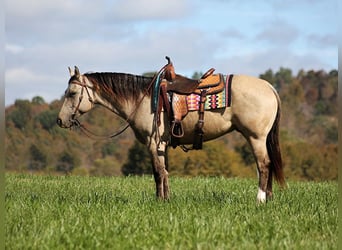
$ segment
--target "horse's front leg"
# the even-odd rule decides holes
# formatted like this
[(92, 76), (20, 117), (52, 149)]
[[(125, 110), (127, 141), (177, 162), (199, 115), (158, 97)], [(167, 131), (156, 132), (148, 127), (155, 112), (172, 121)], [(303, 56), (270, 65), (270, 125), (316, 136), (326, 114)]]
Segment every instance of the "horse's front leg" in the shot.
[(151, 143), (150, 148), (149, 147), (152, 159), (153, 171), (153, 172), (156, 185), (156, 194), (157, 198), (162, 199), (168, 199), (169, 197), (169, 184), (168, 180), (167, 161), (167, 146), (165, 142), (161, 142), (159, 143)]

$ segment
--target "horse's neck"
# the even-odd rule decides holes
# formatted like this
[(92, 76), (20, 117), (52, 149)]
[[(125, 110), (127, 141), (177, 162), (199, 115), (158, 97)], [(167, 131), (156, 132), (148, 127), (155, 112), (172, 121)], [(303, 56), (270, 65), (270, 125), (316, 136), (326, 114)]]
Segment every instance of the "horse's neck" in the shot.
[(127, 110), (127, 108), (119, 106), (119, 105), (111, 101), (112, 102), (105, 100), (107, 99), (100, 97), (102, 96), (97, 95), (96, 98), (96, 104), (98, 104), (103, 107), (107, 109), (125, 119), (126, 119), (128, 115), (126, 114), (130, 111)]
[[(126, 95), (130, 95), (132, 93), (127, 93), (126, 94), (124, 90), (117, 98), (114, 96), (110, 98), (103, 96), (98, 92), (96, 95), (96, 103), (101, 105), (110, 110), (124, 119), (128, 120), (132, 120), (134, 123), (134, 118), (137, 113), (142, 114), (147, 114), (147, 112), (151, 113), (150, 106), (151, 108), (151, 101), (150, 96), (145, 92), (149, 85), (145, 85), (152, 80), (139, 76), (123, 75), (126, 77), (119, 81), (126, 81), (125, 86), (135, 86), (131, 88), (136, 92), (132, 96), (128, 96), (125, 98), (122, 97), (123, 93)], [(123, 87), (119, 84), (118, 89)]]
[[(106, 108), (119, 116), (124, 119), (131, 120), (137, 111), (141, 103), (136, 103), (130, 99), (128, 99), (125, 101), (120, 103), (116, 103), (113, 101), (109, 101), (99, 96), (97, 96), (96, 100), (98, 104)], [(146, 99), (147, 97), (143, 98)]]

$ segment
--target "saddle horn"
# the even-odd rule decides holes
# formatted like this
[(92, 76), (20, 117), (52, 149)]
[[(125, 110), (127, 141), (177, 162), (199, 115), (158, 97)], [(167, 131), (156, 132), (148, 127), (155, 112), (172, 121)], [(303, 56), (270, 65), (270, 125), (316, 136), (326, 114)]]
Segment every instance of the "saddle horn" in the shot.
[(170, 57), (166, 56), (165, 57), (168, 62), (168, 64), (172, 64)]
[(166, 66), (165, 64), (165, 71), (164, 69), (165, 78), (167, 81), (171, 81), (172, 82), (176, 77), (174, 70), (173, 64), (172, 63), (170, 57), (166, 56), (165, 57), (168, 62)]

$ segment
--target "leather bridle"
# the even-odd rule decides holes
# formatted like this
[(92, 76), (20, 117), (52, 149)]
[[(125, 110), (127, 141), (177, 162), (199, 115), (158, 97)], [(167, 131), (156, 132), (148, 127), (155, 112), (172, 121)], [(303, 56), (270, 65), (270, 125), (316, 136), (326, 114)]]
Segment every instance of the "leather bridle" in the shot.
[(83, 99), (83, 97), (84, 89), (85, 89), (88, 96), (89, 103), (90, 102), (93, 106), (94, 102), (93, 99), (90, 94), (88, 88), (92, 89), (92, 87), (85, 85), (87, 84), (81, 81), (74, 81), (69, 84), (74, 84), (78, 85), (82, 87), (81, 92), (79, 99), (79, 101), (74, 111), (71, 116), (72, 120), (74, 120), (76, 115), (79, 110), (81, 103)]

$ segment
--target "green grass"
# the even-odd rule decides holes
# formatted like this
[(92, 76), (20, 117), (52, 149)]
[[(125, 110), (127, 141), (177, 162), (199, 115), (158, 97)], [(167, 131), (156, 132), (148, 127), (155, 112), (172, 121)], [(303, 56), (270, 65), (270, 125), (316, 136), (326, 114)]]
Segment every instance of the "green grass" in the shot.
[(213, 178), (170, 178), (172, 194), (171, 200), (167, 202), (157, 201), (154, 196), (154, 180), (150, 177), (115, 177), (111, 178), (38, 176), (6, 174), (5, 209), (6, 209), (5, 242), (6, 249), (337, 249), (337, 194), (337, 182), (314, 183), (310, 182), (290, 182), (288, 190), (280, 191), (275, 184), (275, 195), (274, 200), (263, 205), (256, 205), (257, 180)]

